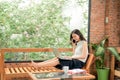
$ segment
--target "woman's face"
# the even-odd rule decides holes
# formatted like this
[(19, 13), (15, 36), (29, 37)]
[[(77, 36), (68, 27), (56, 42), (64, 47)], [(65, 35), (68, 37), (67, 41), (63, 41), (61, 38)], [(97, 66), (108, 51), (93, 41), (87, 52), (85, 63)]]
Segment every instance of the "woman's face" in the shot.
[(75, 41), (80, 41), (80, 39), (78, 35), (74, 33), (73, 32), (72, 36)]

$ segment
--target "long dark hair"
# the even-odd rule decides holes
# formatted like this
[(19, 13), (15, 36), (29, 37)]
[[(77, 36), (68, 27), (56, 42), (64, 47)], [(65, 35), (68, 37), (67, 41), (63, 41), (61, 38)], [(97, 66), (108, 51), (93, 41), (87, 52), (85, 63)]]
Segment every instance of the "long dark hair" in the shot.
[(73, 38), (72, 35), (73, 33), (78, 35), (80, 39), (81, 40), (85, 40), (86, 42), (86, 40), (83, 35), (78, 29), (74, 29), (71, 33), (70, 36), (70, 40), (71, 42)]

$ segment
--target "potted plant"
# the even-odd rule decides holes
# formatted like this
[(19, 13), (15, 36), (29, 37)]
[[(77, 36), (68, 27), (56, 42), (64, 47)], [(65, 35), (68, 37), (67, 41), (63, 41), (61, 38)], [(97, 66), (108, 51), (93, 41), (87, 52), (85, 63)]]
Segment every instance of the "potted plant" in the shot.
[(114, 55), (116, 59), (120, 61), (120, 57), (115, 47), (109, 47), (105, 45), (105, 43), (107, 39), (107, 38), (103, 39), (99, 44), (95, 44), (91, 43), (92, 49), (94, 50), (94, 54), (96, 58), (95, 61), (96, 68), (97, 70), (97, 74), (98, 80), (108, 80), (109, 73), (109, 69), (107, 66), (106, 68), (105, 61), (106, 63), (105, 54), (108, 50), (112, 55)]

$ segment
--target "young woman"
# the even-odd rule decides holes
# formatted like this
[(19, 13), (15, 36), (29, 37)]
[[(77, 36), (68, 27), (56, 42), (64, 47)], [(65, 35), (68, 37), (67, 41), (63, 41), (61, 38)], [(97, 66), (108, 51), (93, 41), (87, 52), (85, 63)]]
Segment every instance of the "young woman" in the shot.
[(73, 47), (73, 55), (71, 56), (65, 56), (64, 59), (61, 59), (56, 57), (52, 59), (38, 63), (32, 62), (32, 65), (36, 67), (40, 67), (51, 66), (55, 66), (57, 68), (62, 69), (63, 66), (69, 66), (69, 69), (82, 68), (84, 65), (86, 61), (88, 54), (88, 48), (87, 43), (82, 33), (77, 29), (76, 29), (72, 31), (70, 35), (70, 40)]

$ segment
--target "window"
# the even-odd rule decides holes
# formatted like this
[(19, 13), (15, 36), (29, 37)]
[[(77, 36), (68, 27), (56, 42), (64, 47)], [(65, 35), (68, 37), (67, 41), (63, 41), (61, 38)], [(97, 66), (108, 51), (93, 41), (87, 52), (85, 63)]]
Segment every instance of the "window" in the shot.
[(88, 16), (89, 11), (88, 7), (89, 5), (89, 1), (87, 0), (3, 0), (1, 1), (0, 2), (0, 12), (1, 10), (0, 17), (1, 17), (0, 20), (0, 47), (3, 48), (16, 48), (23, 47), (21, 48), (36, 47), (34, 48), (43, 47), (58, 47), (56, 48), (63, 47), (71, 47), (69, 44), (69, 37), (71, 30), (75, 29), (76, 28), (81, 30), (81, 31), (85, 36), (88, 41), (88, 32), (89, 26), (88, 28), (89, 14)]

